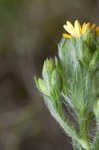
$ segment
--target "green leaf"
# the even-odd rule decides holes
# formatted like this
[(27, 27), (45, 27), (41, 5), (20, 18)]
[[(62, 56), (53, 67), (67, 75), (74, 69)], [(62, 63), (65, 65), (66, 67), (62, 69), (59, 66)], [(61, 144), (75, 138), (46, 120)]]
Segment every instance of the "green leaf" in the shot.
[(35, 82), (37, 87), (40, 91), (42, 93), (45, 95), (49, 96), (49, 92), (46, 86), (45, 81), (39, 78), (38, 80), (35, 76), (34, 80), (35, 78)]
[(50, 99), (49, 97), (45, 96), (44, 97), (44, 101), (49, 110), (51, 114), (54, 118), (60, 125), (63, 129), (68, 135), (69, 136), (75, 139), (76, 141), (78, 139), (76, 131), (72, 125), (70, 125), (70, 124), (66, 119), (64, 116), (64, 114), (63, 114), (61, 109), (62, 108), (58, 109), (56, 104), (57, 100)]

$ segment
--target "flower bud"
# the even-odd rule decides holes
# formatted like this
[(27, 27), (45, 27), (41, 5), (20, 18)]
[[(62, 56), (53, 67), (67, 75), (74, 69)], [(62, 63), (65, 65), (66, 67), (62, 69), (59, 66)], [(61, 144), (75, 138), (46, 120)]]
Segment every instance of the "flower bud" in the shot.
[(55, 65), (53, 59), (48, 59), (44, 61), (44, 63), (42, 73), (43, 78), (46, 84), (46, 86), (49, 92), (51, 91), (51, 77), (52, 73), (56, 66)]
[(42, 75), (45, 80), (48, 79), (48, 76), (51, 76), (53, 69), (54, 71), (55, 65), (53, 59), (49, 58), (51, 59), (46, 59), (44, 62), (42, 73)]
[(52, 74), (51, 79), (51, 83), (52, 89), (55, 89), (61, 92), (62, 90), (63, 83), (62, 82), (62, 78), (58, 71), (55, 69)]
[(46, 86), (45, 81), (39, 78), (38, 80), (35, 76), (35, 82), (37, 87), (40, 91), (42, 94), (49, 96), (49, 92)]

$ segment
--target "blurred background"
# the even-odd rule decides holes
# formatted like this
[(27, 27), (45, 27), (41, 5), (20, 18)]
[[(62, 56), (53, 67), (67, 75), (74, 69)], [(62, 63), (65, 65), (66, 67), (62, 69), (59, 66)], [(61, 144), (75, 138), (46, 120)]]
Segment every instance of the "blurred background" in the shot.
[(62, 27), (66, 20), (70, 20), (72, 22), (77, 18), (81, 23), (84, 21), (89, 21), (93, 23), (99, 24), (98, 14), (99, 6), (99, 0), (0, 0), (0, 150), (64, 150), (73, 150), (71, 144), (71, 140), (66, 136), (64, 132), (56, 122), (51, 116), (43, 102), (43, 98), (36, 88), (33, 77), (35, 76), (41, 76), (41, 72), (44, 59), (47, 57), (54, 57), (57, 53), (57, 45), (61, 38), (64, 31)]

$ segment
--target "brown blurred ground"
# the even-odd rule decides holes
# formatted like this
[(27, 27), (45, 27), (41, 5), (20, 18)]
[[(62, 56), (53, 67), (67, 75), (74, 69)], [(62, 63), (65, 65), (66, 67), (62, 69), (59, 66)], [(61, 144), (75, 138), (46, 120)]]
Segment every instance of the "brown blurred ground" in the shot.
[(61, 37), (63, 30), (62, 26), (68, 19), (73, 22), (77, 17), (81, 22), (85, 21), (89, 21), (99, 24), (98, 14), (98, 10), (99, 4), (98, 0), (34, 0), (0, 0), (0, 150), (40, 150), (61, 150), (71, 150), (72, 148), (70, 139), (66, 137), (62, 130), (56, 122), (50, 115), (48, 111), (43, 102), (43, 98), (42, 97), (37, 90), (34, 83), (33, 76), (35, 75), (40, 76), (43, 62), (46, 57), (57, 55), (57, 45)]

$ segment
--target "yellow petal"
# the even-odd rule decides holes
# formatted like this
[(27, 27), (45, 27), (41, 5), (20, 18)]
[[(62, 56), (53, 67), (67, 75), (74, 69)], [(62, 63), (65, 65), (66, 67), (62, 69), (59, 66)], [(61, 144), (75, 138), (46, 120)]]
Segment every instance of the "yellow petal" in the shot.
[(99, 31), (96, 31), (96, 36), (99, 36)]
[(99, 31), (99, 26), (97, 26), (96, 29), (96, 31)]
[(90, 23), (89, 21), (86, 25), (87, 29), (90, 27)]
[(74, 31), (73, 36), (75, 37), (79, 37), (81, 34), (81, 26), (78, 20), (76, 20), (74, 24)]
[(65, 30), (66, 31), (67, 31), (66, 28), (67, 25), (63, 25), (63, 27)]
[(86, 30), (86, 23), (84, 22), (82, 26), (82, 30), (81, 33), (84, 34)]
[(72, 31), (74, 28), (71, 22), (69, 21), (67, 21), (67, 25), (71, 28)]
[(67, 38), (71, 38), (72, 37), (68, 34), (63, 33), (63, 35), (62, 33), (63, 37)]
[(78, 20), (76, 20), (74, 24), (75, 28), (75, 31), (81, 33), (81, 26)]
[(99, 36), (99, 25), (96, 29), (96, 36)]
[(88, 22), (85, 26), (85, 33), (86, 31), (90, 26), (90, 22)]
[(86, 24), (89, 29), (90, 26), (90, 22), (89, 22)]
[(63, 26), (66, 31), (71, 34), (74, 32), (74, 28), (72, 24), (70, 23), (72, 22), (67, 21), (67, 24)]
[(92, 24), (91, 29), (91, 31), (95, 28), (96, 24)]

